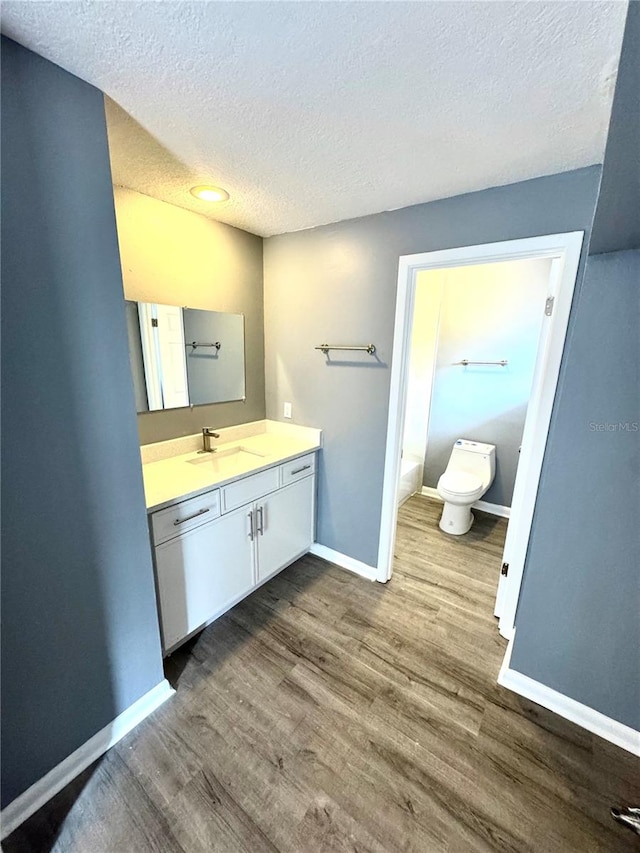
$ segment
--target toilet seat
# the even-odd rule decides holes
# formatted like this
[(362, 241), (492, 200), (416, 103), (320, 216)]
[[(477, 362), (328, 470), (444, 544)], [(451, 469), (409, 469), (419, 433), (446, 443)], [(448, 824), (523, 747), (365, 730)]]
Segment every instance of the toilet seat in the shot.
[(444, 490), (451, 494), (459, 497), (470, 496), (477, 492), (483, 492), (483, 484), (479, 477), (470, 473), (463, 471), (445, 471), (438, 481), (438, 490)]

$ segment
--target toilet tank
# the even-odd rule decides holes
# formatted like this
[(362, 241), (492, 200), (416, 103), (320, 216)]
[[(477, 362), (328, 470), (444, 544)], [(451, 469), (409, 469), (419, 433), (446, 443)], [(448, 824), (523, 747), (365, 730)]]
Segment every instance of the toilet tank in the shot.
[(454, 444), (451, 456), (446, 470), (464, 471), (478, 476), (482, 482), (483, 486), (488, 486), (493, 480), (495, 473), (495, 446), (466, 439), (458, 439)]

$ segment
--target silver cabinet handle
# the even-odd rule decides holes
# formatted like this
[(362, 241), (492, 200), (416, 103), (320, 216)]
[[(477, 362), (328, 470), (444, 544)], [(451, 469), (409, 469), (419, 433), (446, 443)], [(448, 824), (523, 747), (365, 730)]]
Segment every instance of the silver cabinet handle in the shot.
[(264, 516), (263, 507), (259, 506), (257, 509), (258, 521), (258, 531), (260, 535), (264, 535)]
[(311, 468), (311, 464), (307, 464), (297, 469), (290, 471), (291, 475), (295, 475), (302, 472), (303, 471)]
[(253, 511), (251, 511), (247, 514), (250, 524), (250, 529), (248, 535), (251, 541), (253, 541), (255, 535), (254, 530)]
[(177, 519), (173, 522), (174, 526), (177, 526), (200, 516), (210, 511), (210, 508), (204, 508), (195, 513), (191, 515), (181, 519)]

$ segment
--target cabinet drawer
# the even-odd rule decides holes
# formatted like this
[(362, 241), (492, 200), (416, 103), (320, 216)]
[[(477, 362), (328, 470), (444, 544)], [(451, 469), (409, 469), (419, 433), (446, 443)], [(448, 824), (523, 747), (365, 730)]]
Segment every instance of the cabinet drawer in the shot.
[(222, 509), (226, 512), (248, 503), (262, 496), (279, 488), (279, 475), (278, 468), (274, 467), (254, 475), (242, 479), (222, 487)]
[(212, 520), (220, 515), (220, 493), (217, 489), (192, 499), (173, 505), (168, 508), (152, 514), (152, 520), (153, 540), (156, 545), (175, 537), (186, 531)]
[(293, 460), (280, 466), (280, 485), (285, 486), (292, 482), (315, 473), (316, 453), (311, 453)]

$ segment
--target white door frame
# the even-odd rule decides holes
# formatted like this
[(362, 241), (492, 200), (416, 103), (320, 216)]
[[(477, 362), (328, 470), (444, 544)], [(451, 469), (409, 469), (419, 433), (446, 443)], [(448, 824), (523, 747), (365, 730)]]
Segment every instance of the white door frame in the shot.
[(514, 622), (540, 476), (582, 247), (584, 232), (580, 231), (402, 256), (399, 265), (390, 390), (377, 579), (385, 583), (392, 575), (397, 515), (397, 491), (399, 481), (416, 279), (417, 271), (509, 261), (547, 258), (552, 260), (548, 294), (553, 300), (552, 313), (542, 325), (531, 392), (522, 440), (522, 447), (514, 489), (508, 539), (505, 543), (505, 555), (508, 547), (509, 574), (501, 586), (498, 605), (500, 612), (499, 631), (509, 639), (513, 634)]

